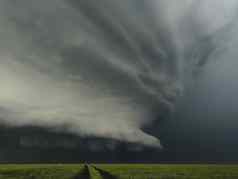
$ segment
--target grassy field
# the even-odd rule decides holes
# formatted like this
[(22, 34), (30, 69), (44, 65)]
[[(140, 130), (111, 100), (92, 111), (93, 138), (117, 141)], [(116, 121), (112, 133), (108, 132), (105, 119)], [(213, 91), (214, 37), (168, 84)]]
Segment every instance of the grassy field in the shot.
[(85, 165), (65, 165), (57, 164), (55, 165), (0, 165), (0, 179), (238, 179), (238, 165), (155, 165), (147, 164), (149, 165), (139, 164), (132, 165), (126, 164), (98, 164), (83, 166)]
[(238, 179), (238, 166), (236, 165), (148, 165), (138, 164), (136, 165), (97, 165), (97, 167), (110, 173), (115, 176), (116, 176), (120, 179)]
[(0, 165), (0, 179), (69, 179), (74, 178), (79, 175), (83, 171), (84, 167), (83, 165), (62, 165), (59, 164), (55, 165)]

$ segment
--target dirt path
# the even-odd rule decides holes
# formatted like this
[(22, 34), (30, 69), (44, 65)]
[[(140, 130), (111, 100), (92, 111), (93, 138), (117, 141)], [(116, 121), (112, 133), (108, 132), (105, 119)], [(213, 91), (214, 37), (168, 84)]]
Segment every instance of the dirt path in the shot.
[(90, 179), (89, 167), (88, 169), (89, 166), (87, 165), (85, 165), (83, 170), (82, 170), (72, 179)]
[(97, 171), (98, 171), (102, 178), (103, 179), (119, 179), (117, 177), (104, 170), (101, 169), (94, 166), (91, 166)]
[[(96, 178), (96, 179), (100, 178), (101, 179), (118, 179), (117, 177), (113, 175), (108, 172), (94, 166), (90, 165), (85, 165), (83, 169), (74, 177), (72, 178), (75, 179), (92, 179)], [(93, 173), (93, 172), (97, 172), (98, 173)]]

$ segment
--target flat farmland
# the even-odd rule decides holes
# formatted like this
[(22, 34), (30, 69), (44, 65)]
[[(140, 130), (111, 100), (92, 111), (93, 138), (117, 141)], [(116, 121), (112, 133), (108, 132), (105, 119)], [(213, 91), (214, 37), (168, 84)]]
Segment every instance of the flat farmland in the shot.
[(181, 164), (174, 165), (170, 165), (138, 164), (132, 164), (134, 165), (128, 164), (108, 165), (97, 165), (98, 168), (104, 170), (120, 179), (238, 179), (238, 165), (193, 165), (195, 164), (187, 165), (179, 165)]
[[(0, 165), (0, 179), (73, 179), (80, 176), (84, 171), (84, 165), (64, 165), (58, 164), (52, 165), (46, 164), (34, 165)], [(83, 177), (79, 178), (81, 179), (82, 178), (83, 179)]]
[(42, 164), (38, 165), (34, 164), (35, 165), (0, 165), (0, 179), (238, 179), (238, 165), (195, 165), (193, 164), (189, 165), (175, 164), (177, 165), (155, 164), (86, 164), (88, 165), (80, 164)]

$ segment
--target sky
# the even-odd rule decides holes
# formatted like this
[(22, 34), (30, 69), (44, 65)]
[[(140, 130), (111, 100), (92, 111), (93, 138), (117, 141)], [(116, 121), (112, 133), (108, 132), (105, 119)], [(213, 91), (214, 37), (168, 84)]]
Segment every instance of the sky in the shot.
[[(34, 147), (45, 150), (50, 147), (44, 136), (48, 135), (60, 139), (55, 144), (58, 151), (67, 146), (76, 151), (103, 151), (102, 149), (121, 152), (114, 160), (120, 160), (124, 151), (127, 159), (130, 155), (125, 153), (130, 151), (143, 152), (143, 159), (152, 160), (148, 155), (148, 151), (152, 150), (158, 155), (154, 160), (199, 160), (199, 155), (201, 160), (238, 160), (238, 156), (234, 152), (238, 147), (238, 143), (235, 138), (238, 126), (237, 97), (238, 82), (237, 77), (237, 44), (238, 40), (236, 34), (238, 27), (236, 20), (237, 16), (237, 0), (182, 0), (178, 3), (174, 0), (156, 0), (152, 1), (138, 0), (119, 1), (115, 0), (103, 0), (99, 2), (95, 0), (39, 0), (0, 0), (0, 124), (2, 128), (1, 137), (26, 149)], [(93, 141), (86, 144), (86, 149), (80, 148), (82, 141), (91, 140)], [(1, 157), (9, 146), (6, 142), (2, 147)], [(218, 151), (213, 158), (209, 158), (210, 154), (214, 150)], [(72, 134), (75, 138), (72, 142), (69, 138)], [(37, 136), (25, 137), (32, 133)], [(19, 132), (20, 138), (14, 139)], [(187, 152), (192, 153), (186, 157)], [(12, 134), (6, 135), (7, 131)]]

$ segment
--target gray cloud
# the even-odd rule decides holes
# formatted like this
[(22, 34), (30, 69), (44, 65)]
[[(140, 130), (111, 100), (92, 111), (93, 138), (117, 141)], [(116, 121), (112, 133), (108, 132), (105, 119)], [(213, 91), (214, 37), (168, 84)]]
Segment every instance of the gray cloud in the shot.
[[(230, 0), (225, 2), (212, 0), (208, 1), (182, 0), (179, 6), (175, 6), (175, 1), (156, 1), (132, 0), (125, 2), (113, 0), (103, 0), (99, 2), (95, 0), (68, 0), (36, 1), (24, 0), (20, 1), (10, 0), (0, 0), (0, 54), (0, 114), (1, 122), (9, 125), (18, 126), (32, 125), (54, 129), (66, 130), (80, 135), (106, 137), (160, 147), (160, 140), (140, 130), (144, 125), (153, 122), (158, 114), (165, 108), (173, 109), (175, 100), (181, 93), (188, 76), (199, 66), (204, 66), (212, 53), (221, 46), (220, 37), (227, 39), (225, 28), (229, 28), (235, 13), (236, 2)], [(217, 9), (211, 12), (206, 5), (214, 5)]]

